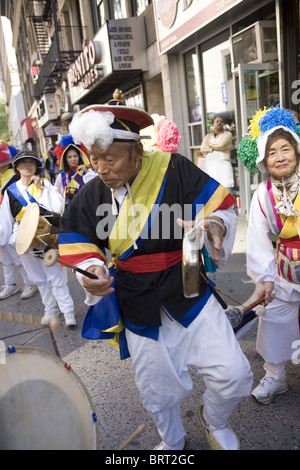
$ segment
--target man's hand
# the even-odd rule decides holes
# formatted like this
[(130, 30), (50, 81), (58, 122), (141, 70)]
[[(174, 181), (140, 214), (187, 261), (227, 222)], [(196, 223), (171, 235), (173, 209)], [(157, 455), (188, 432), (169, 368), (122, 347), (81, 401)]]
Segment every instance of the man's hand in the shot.
[[(209, 240), (213, 241), (213, 259), (217, 266), (220, 262), (220, 254), (222, 246), (223, 239), (226, 231), (222, 219), (215, 216), (211, 216), (207, 219), (203, 219), (200, 229), (207, 231)], [(193, 228), (195, 225), (195, 221), (185, 221), (179, 218), (177, 220), (178, 225), (184, 228)]]
[(111, 293), (114, 292), (114, 288), (110, 287), (113, 281), (113, 279), (103, 266), (93, 265), (86, 270), (94, 274), (99, 278), (97, 280), (91, 279), (83, 275), (82, 281), (83, 281), (82, 285), (90, 294), (102, 297)]

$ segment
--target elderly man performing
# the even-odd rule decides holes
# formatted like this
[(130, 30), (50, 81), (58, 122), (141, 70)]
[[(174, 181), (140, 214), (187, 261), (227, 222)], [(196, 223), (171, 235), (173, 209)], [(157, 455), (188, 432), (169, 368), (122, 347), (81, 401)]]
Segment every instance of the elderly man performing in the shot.
[[(152, 416), (162, 440), (157, 450), (179, 450), (184, 448), (186, 433), (181, 420), (181, 401), (191, 392), (193, 385), (188, 369), (189, 365), (195, 366), (204, 377), (207, 389), (198, 408), (198, 414), (212, 449), (239, 449), (239, 441), (226, 422), (239, 401), (251, 392), (252, 374), (248, 362), (240, 348), (222, 308), (205, 284), (201, 282), (199, 295), (190, 299), (184, 296), (182, 280), (182, 229), (176, 222), (176, 217), (194, 219), (209, 216), (210, 223), (202, 221), (206, 226), (205, 243), (217, 263), (223, 263), (231, 250), (235, 234), (236, 218), (232, 206), (235, 201), (226, 189), (199, 169), (182, 155), (159, 152), (143, 152), (139, 131), (153, 123), (151, 116), (142, 110), (123, 106), (113, 101), (106, 105), (90, 106), (74, 116), (69, 129), (75, 141), (82, 142), (98, 160), (97, 167), (98, 176), (84, 186), (68, 206), (63, 217), (60, 238), (60, 259), (94, 273), (99, 278), (94, 280), (85, 276), (80, 280), (87, 293), (86, 301), (90, 306), (83, 327), (83, 336), (92, 339), (108, 338), (119, 343), (121, 358), (131, 357), (136, 382), (145, 408)], [(105, 249), (110, 249), (115, 269), (106, 270)], [(177, 208), (173, 224), (166, 216), (167, 210), (173, 211)], [(185, 217), (185, 209), (191, 213)]]

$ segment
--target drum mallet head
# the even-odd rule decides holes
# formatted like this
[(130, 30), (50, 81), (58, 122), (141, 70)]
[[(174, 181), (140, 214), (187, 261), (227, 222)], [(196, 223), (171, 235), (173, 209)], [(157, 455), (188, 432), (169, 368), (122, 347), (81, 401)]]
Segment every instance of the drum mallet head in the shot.
[(49, 267), (50, 266), (52, 266), (58, 261), (59, 257), (57, 251), (54, 249), (49, 249), (44, 255), (44, 264)]
[(53, 331), (57, 330), (59, 329), (61, 325), (59, 317), (59, 316), (54, 315), (56, 316), (52, 316), (49, 323), (49, 328)]
[(255, 307), (262, 304), (265, 300), (264, 296), (263, 298), (259, 298), (255, 301), (249, 305), (247, 306), (242, 310), (236, 307), (231, 309), (226, 310), (225, 313), (227, 316), (233, 328), (234, 329), (238, 327), (243, 321), (244, 319), (244, 315)]

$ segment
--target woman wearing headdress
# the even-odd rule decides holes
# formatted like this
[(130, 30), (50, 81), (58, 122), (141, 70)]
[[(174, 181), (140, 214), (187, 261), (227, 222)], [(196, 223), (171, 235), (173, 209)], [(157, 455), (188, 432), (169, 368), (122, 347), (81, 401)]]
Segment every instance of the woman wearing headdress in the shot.
[(60, 170), (55, 183), (55, 187), (64, 198), (67, 205), (81, 187), (85, 184), (83, 177), (92, 170), (89, 169), (90, 164), (87, 150), (83, 144), (77, 145), (75, 144), (71, 135), (65, 135), (60, 140), (52, 153), (57, 156), (57, 163), (59, 166)]
[[(300, 260), (300, 197), (299, 193), (300, 181), (299, 167), (300, 149), (300, 139), (297, 133), (297, 128), (293, 115), (284, 108), (276, 107), (257, 112), (251, 121), (249, 136), (243, 138), (239, 146), (238, 155), (248, 170), (269, 174), (268, 178), (259, 185), (252, 199), (249, 217), (247, 259), (248, 273), (255, 282), (262, 285), (257, 297), (265, 297), (265, 314), (259, 317), (257, 340), (257, 350), (265, 362), (264, 367), (266, 374), (257, 387), (252, 391), (252, 395), (261, 403), (266, 404), (270, 403), (275, 395), (285, 393), (288, 389), (285, 370), (287, 361), (291, 360), (295, 351), (295, 345), (299, 344)], [(272, 238), (276, 238), (277, 255), (274, 257)]]
[[(10, 244), (15, 246), (19, 226), (26, 209), (32, 203), (39, 204), (40, 215), (46, 217), (61, 213), (63, 209), (63, 199), (47, 179), (41, 177), (42, 164), (35, 153), (27, 151), (17, 153), (13, 160), (12, 164), (15, 172), (20, 178), (7, 188), (1, 208), (0, 229), (0, 245), (5, 246)], [(33, 284), (38, 286), (45, 310), (44, 315), (41, 321), (42, 325), (49, 325), (52, 317), (60, 315), (57, 304), (64, 316), (66, 326), (76, 326), (76, 320), (74, 314), (74, 304), (67, 285), (68, 281), (66, 268), (56, 264), (52, 266), (46, 266), (43, 259), (36, 257), (33, 251), (24, 253), (20, 257), (28, 278)]]

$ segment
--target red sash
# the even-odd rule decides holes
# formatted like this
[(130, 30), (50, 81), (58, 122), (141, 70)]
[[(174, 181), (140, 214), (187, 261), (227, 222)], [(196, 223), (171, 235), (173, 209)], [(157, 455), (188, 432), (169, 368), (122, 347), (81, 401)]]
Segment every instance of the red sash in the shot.
[(170, 252), (157, 253), (146, 255), (142, 255), (134, 257), (130, 257), (126, 260), (122, 261), (118, 259), (115, 260), (117, 266), (126, 271), (133, 273), (146, 273), (163, 271), (176, 264), (182, 260), (182, 250)]

